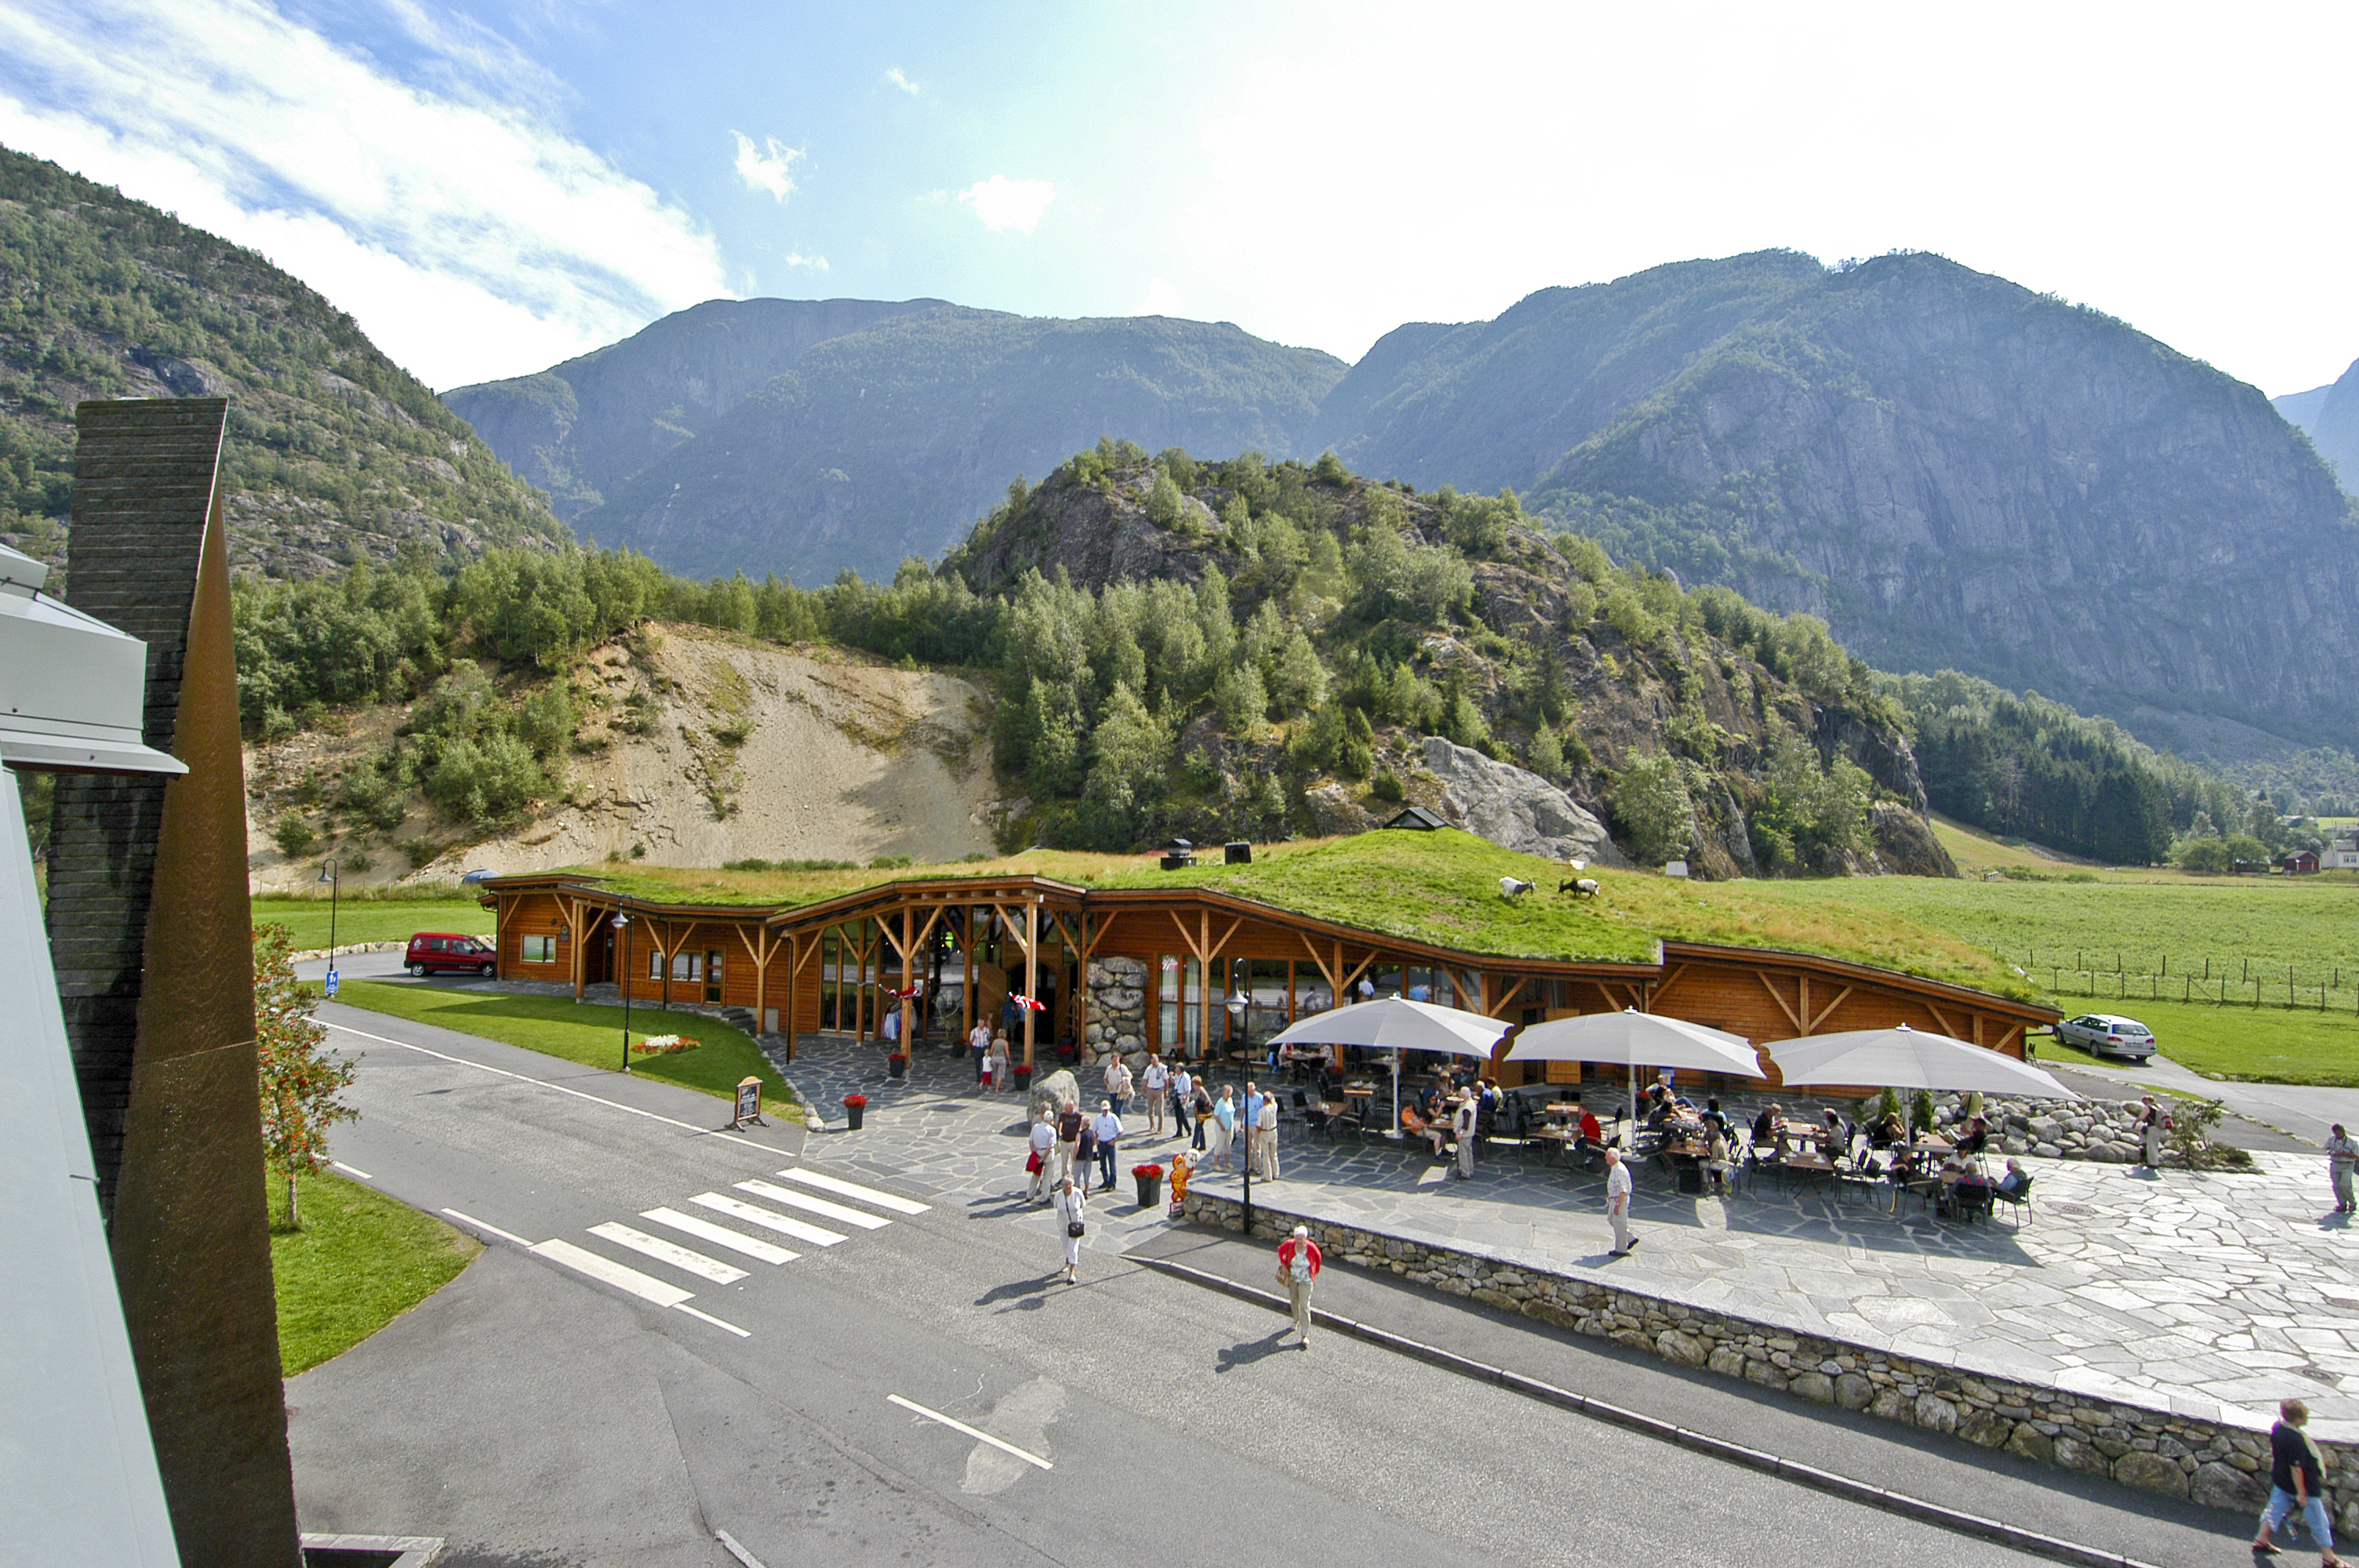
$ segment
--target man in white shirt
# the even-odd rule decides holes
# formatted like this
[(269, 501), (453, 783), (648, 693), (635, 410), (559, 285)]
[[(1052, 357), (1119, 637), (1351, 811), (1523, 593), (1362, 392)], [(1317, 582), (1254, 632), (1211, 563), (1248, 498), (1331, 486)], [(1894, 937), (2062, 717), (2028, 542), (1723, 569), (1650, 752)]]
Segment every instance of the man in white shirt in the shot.
[(988, 1055), (992, 1040), (991, 1029), (987, 1022), (979, 1018), (973, 1029), (967, 1037), (968, 1047), (975, 1061), (975, 1068), (978, 1083), (982, 1080), (984, 1074), (984, 1064)]
[(1128, 1098), (1134, 1087), (1131, 1070), (1119, 1054), (1109, 1057), (1103, 1074), (1104, 1088), (1116, 1115), (1126, 1113)]
[(1606, 1194), (1607, 1213), (1614, 1236), (1614, 1254), (1627, 1254), (1637, 1243), (1630, 1231), (1628, 1218), (1630, 1203), (1634, 1189), (1634, 1179), (1618, 1149), (1608, 1149), (1604, 1156), (1607, 1167)]
[(1257, 1122), (1257, 1152), (1260, 1161), (1259, 1174), (1269, 1181), (1278, 1179), (1277, 1136), (1279, 1115), (1277, 1096), (1273, 1093), (1263, 1097)]
[(1044, 1107), (1038, 1114), (1030, 1131), (1029, 1139), (1034, 1165), (1027, 1198), (1032, 1201), (1044, 1201), (1054, 1179), (1051, 1167), (1054, 1162), (1055, 1131), (1048, 1108)]
[(1171, 1090), (1171, 1075), (1161, 1062), (1158, 1053), (1150, 1052), (1139, 1081), (1147, 1114), (1150, 1137), (1159, 1139), (1165, 1135), (1166, 1100)]
[(1101, 1174), (1101, 1191), (1111, 1190), (1114, 1184), (1117, 1145), (1124, 1133), (1123, 1122), (1111, 1101), (1102, 1101), (1100, 1112), (1094, 1123), (1096, 1156)]
[(1470, 1180), (1474, 1172), (1476, 1134), (1479, 1108), (1473, 1094), (1462, 1093), (1453, 1112), (1452, 1130), (1457, 1144), (1459, 1177)]
[[(1183, 1139), (1190, 1139), (1191, 1131), (1190, 1108), (1195, 1091), (1195, 1081), (1183, 1060), (1171, 1073), (1171, 1103), (1176, 1135)], [(1194, 1147), (1202, 1148), (1201, 1140), (1200, 1135), (1195, 1141)]]

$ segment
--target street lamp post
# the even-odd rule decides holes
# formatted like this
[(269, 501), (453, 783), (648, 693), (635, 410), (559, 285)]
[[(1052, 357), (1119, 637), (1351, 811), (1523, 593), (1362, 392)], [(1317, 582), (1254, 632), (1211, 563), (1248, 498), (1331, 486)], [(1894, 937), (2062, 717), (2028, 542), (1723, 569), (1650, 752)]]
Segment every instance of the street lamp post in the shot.
[[(1248, 1125), (1245, 1139), (1246, 1152), (1243, 1167), (1243, 1234), (1248, 1240), (1252, 1235), (1253, 1213), (1251, 1188), (1255, 1130)], [(1234, 1027), (1242, 1030), (1247, 999), (1234, 992), (1226, 998), (1224, 1004)], [(1251, 1117), (1244, 1115), (1247, 1108), (1241, 1097), (1239, 1103), (1241, 1118), (1250, 1122)]]
[(623, 1009), (622, 1046), (622, 1072), (629, 1073), (629, 1016), (630, 1003), (629, 980), (631, 977), (629, 938), (630, 916), (618, 910), (610, 922), (613, 929), (621, 934), (622, 953), (617, 973)]
[(337, 994), (338, 980), (335, 960), (338, 903), (340, 892), (340, 872), (336, 860), (330, 859), (324, 862), (318, 881), (331, 886), (331, 935), (323, 991), (326, 997), (332, 998)]

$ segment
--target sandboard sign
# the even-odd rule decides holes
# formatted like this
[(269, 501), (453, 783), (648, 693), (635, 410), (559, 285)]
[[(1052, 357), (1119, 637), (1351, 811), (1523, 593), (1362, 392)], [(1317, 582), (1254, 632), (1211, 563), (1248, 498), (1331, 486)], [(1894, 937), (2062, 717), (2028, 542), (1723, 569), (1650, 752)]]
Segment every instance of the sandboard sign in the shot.
[(758, 1076), (748, 1076), (736, 1086), (735, 1113), (732, 1127), (741, 1127), (748, 1121), (764, 1126), (768, 1125), (761, 1115), (762, 1082)]

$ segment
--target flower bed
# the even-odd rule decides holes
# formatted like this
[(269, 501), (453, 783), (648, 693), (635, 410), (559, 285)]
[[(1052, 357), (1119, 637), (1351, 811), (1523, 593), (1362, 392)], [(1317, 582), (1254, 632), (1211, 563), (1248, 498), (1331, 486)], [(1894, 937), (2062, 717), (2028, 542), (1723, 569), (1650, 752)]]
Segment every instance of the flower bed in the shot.
[(696, 1048), (700, 1043), (696, 1038), (677, 1034), (645, 1037), (632, 1047), (636, 1054), (654, 1055), (675, 1054)]

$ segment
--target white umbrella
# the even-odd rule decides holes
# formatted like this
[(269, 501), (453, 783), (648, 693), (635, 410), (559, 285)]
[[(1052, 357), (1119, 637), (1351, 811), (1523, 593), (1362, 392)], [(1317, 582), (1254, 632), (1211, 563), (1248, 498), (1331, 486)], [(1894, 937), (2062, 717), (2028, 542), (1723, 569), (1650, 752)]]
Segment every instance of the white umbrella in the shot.
[(1788, 1087), (1820, 1085), (1875, 1086), (1931, 1090), (1998, 1092), (2062, 1099), (2081, 1098), (2046, 1071), (1990, 1049), (1940, 1034), (1916, 1031), (1904, 1023), (1896, 1028), (1847, 1032), (1772, 1043), (1767, 1047)]
[(1394, 1127), (1398, 1127), (1398, 1081), (1402, 1051), (1419, 1050), (1489, 1058), (1499, 1038), (1511, 1026), (1504, 1021), (1468, 1011), (1393, 996), (1339, 1008), (1301, 1020), (1271, 1038), (1270, 1045), (1299, 1044), (1360, 1046), (1390, 1052), (1395, 1091)]
[(1636, 1073), (1640, 1066), (1681, 1068), (1757, 1078), (1766, 1076), (1749, 1043), (1741, 1036), (1678, 1019), (1625, 1009), (1619, 1012), (1602, 1012), (1551, 1020), (1525, 1027), (1507, 1054), (1507, 1061), (1570, 1061), (1624, 1065), (1629, 1069), (1631, 1113), (1636, 1121)]

